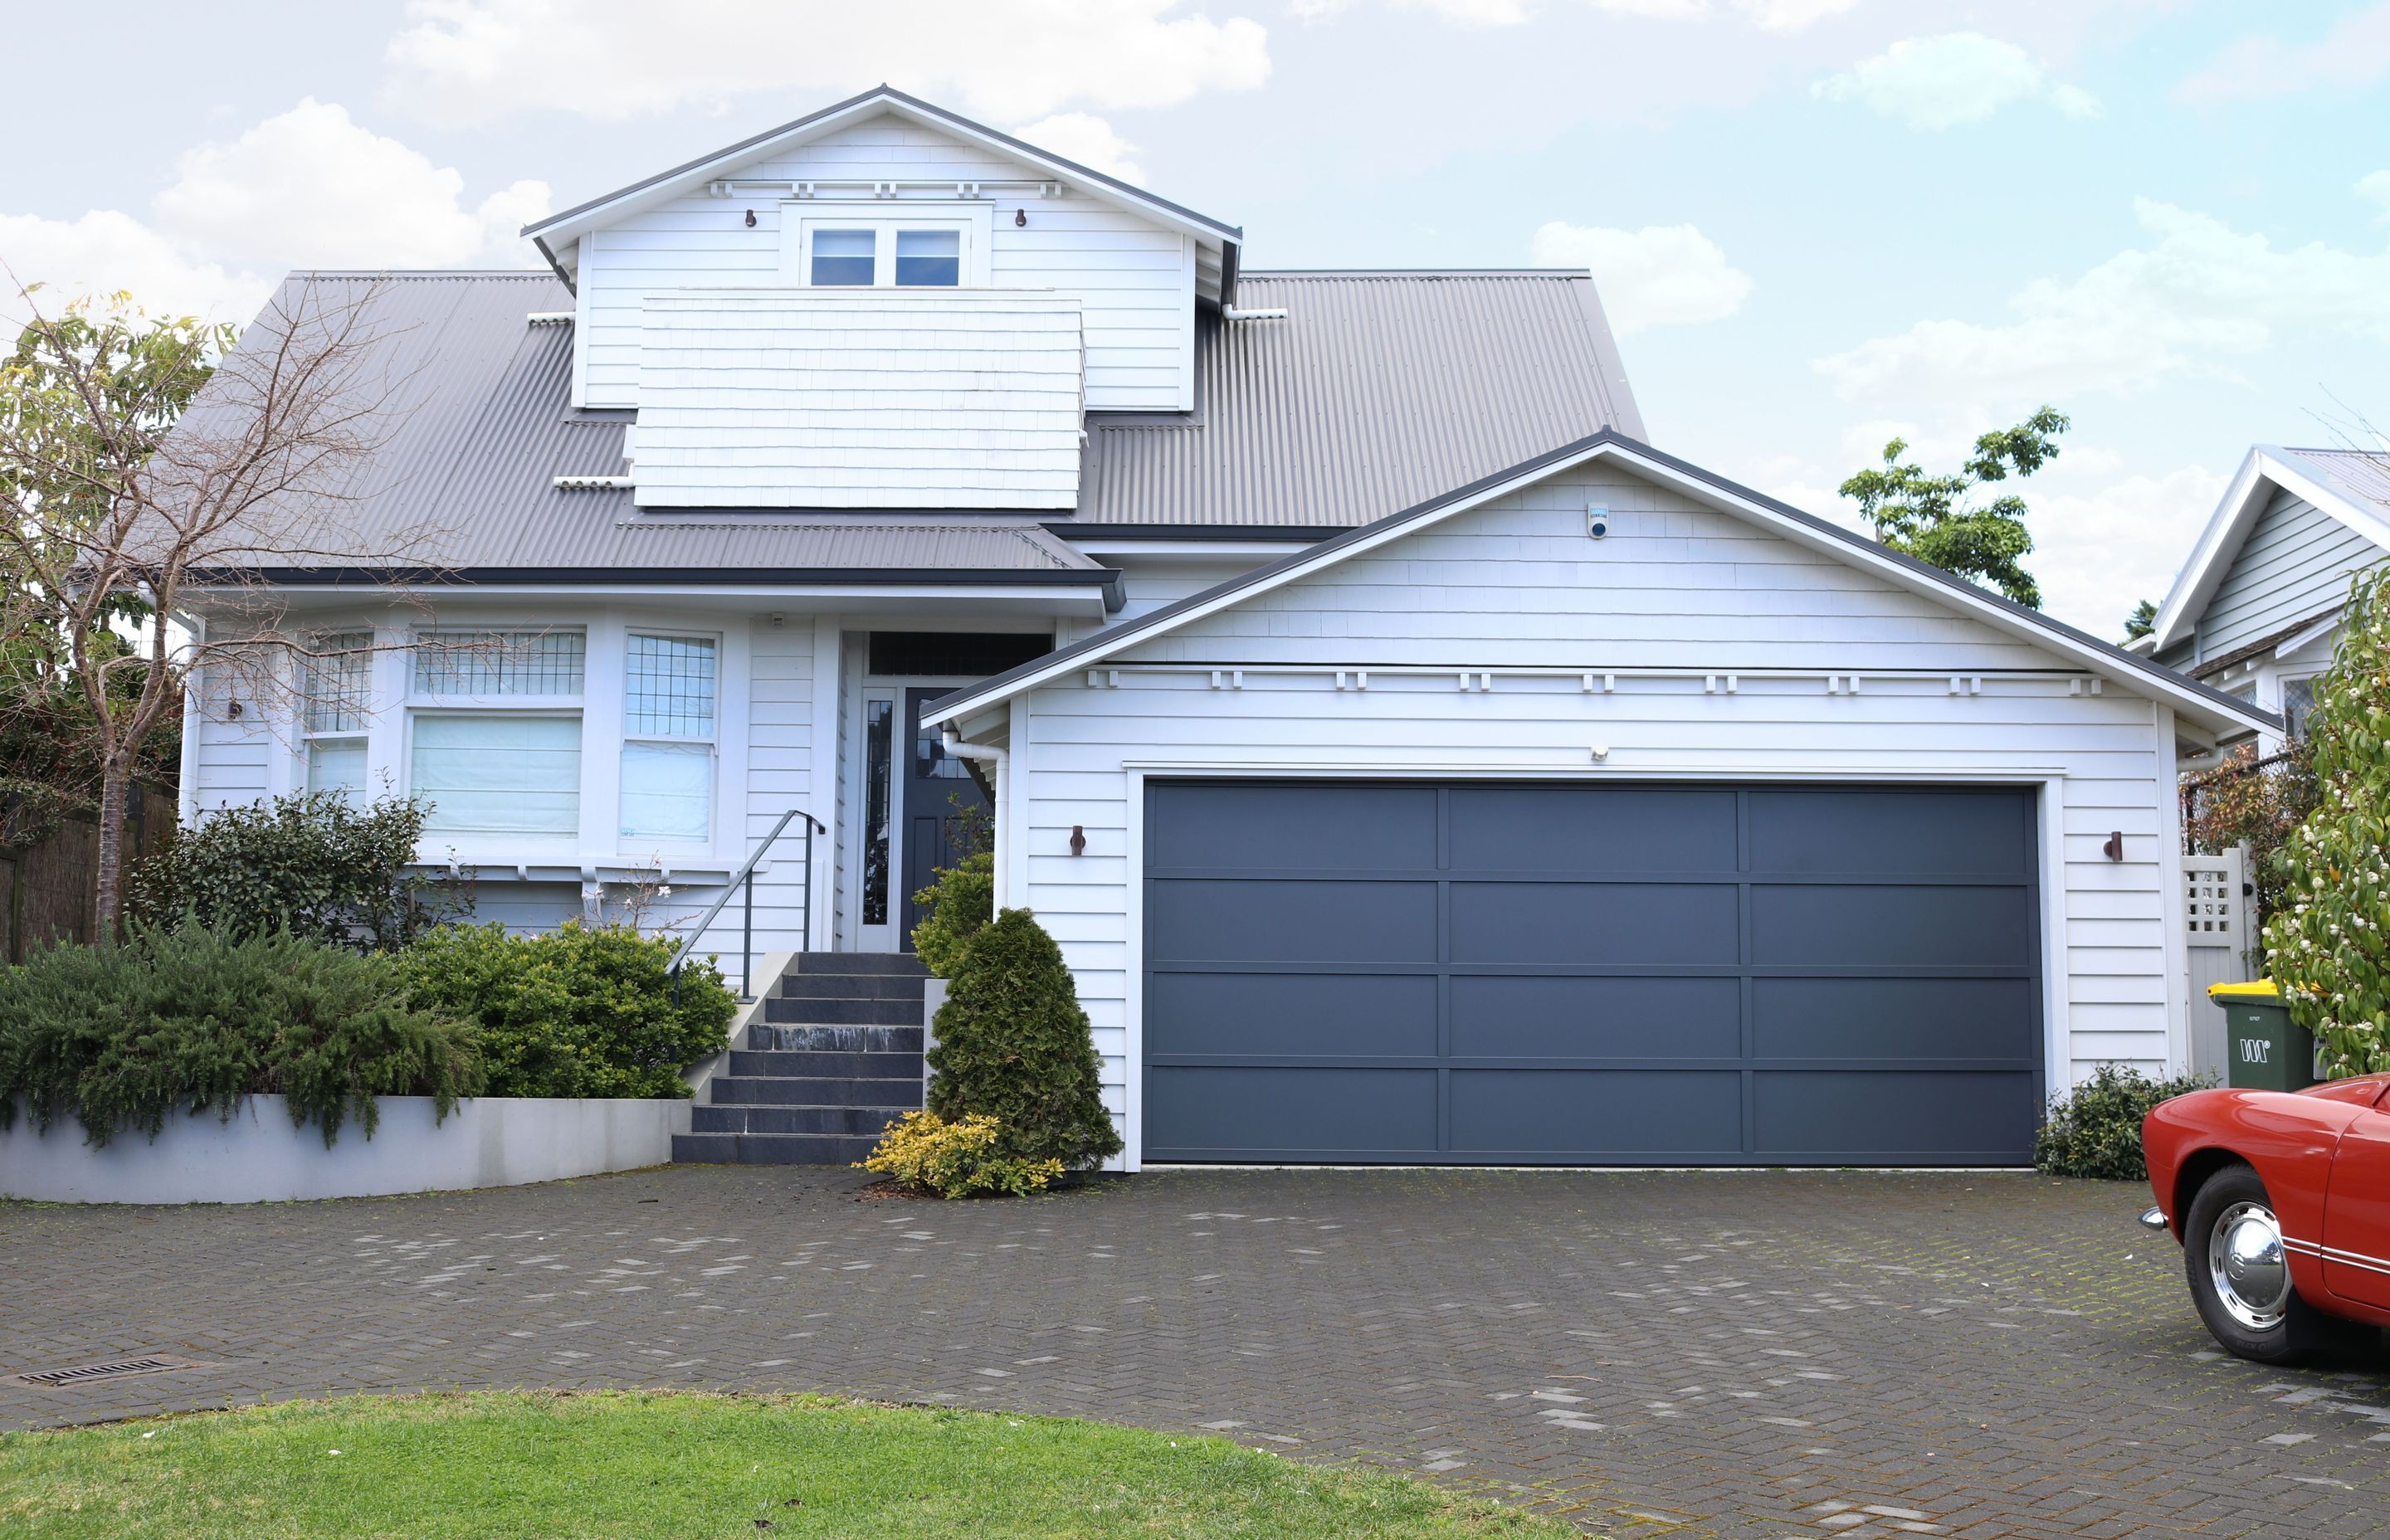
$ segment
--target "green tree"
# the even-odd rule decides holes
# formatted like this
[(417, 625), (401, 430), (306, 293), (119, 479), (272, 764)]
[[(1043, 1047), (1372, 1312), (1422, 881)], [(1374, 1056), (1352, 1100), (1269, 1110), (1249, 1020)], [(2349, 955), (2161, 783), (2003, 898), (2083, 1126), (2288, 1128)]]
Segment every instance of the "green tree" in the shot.
[(2331, 1074), (2340, 1076), (2390, 1070), (2390, 581), (2379, 571), (2357, 580), (2344, 613), (2332, 662), (2318, 686), (2307, 741), (2319, 801), (2279, 854), (2284, 895), (2264, 929), (2267, 968), (2295, 1020), (2318, 1036)]
[(2020, 564), (2034, 545), (2024, 522), (2028, 508), (2023, 497), (2011, 491), (1977, 507), (1970, 498), (1980, 487), (2029, 476), (2060, 453), (2055, 439), (2071, 426), (2069, 417), (2045, 405), (2015, 427), (1984, 433), (1959, 473), (1931, 476), (1919, 465), (1901, 463), (1910, 445), (1898, 438), (1885, 444), (1882, 467), (1861, 470), (1841, 484), (1839, 494), (1856, 501), (1883, 545), (1978, 584), (1994, 587), (2016, 602), (2038, 610), (2042, 599), (2037, 581)]
[(1121, 1150), (1122, 1141), (1100, 1100), (1100, 1069), (1088, 1020), (1058, 945), (1026, 909), (1005, 909), (966, 943), (946, 1000), (934, 1020), (935, 1043), (927, 1055), (933, 1076), (927, 1098), (929, 1110), (949, 1123), (975, 1114), (995, 1117), (999, 1126), (998, 1153), (1025, 1160), (1059, 1159), (1066, 1168), (1086, 1167)]
[(2127, 640), (2136, 640), (2154, 632), (2157, 608), (2153, 602), (2144, 597), (2128, 615), (2123, 624)]

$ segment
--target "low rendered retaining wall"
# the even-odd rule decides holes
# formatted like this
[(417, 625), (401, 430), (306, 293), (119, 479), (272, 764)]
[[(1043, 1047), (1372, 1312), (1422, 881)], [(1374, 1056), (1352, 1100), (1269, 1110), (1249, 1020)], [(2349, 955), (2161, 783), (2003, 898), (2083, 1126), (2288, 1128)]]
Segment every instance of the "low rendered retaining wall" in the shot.
[(336, 1142), (327, 1149), (319, 1126), (294, 1127), (281, 1096), (248, 1097), (228, 1123), (210, 1114), (173, 1116), (153, 1142), (137, 1131), (120, 1135), (100, 1149), (86, 1144), (83, 1125), (69, 1113), (39, 1135), (20, 1107), (13, 1127), (0, 1134), (0, 1197), (50, 1201), (135, 1203), (239, 1202), (383, 1195), (519, 1185), (656, 1165), (669, 1161), (671, 1136), (689, 1131), (691, 1102), (683, 1100), (474, 1097), (456, 1102), (444, 1121), (435, 1123), (430, 1097), (380, 1097), (379, 1124), (371, 1140), (353, 1118), (344, 1121)]

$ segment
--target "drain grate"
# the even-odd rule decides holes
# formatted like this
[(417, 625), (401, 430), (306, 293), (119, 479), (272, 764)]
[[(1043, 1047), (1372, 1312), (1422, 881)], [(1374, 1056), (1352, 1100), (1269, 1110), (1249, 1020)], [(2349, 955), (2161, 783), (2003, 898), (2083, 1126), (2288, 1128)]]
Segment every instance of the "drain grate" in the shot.
[(16, 1377), (19, 1381), (47, 1388), (60, 1388), (147, 1374), (200, 1367), (193, 1362), (169, 1356), (154, 1354), (58, 1368), (20, 1373)]

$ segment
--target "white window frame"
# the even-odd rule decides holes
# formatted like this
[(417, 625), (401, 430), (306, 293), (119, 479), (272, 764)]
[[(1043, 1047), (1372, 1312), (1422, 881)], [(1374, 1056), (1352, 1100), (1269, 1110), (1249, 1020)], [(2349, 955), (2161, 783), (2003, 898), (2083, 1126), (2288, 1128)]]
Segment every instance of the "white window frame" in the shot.
[[(895, 238), (898, 229), (957, 230), (962, 236), (957, 289), (990, 288), (993, 206), (985, 201), (913, 202), (798, 199), (783, 203), (781, 267), (784, 282), (811, 289), (811, 262), (815, 232), (826, 228), (869, 228), (876, 232), (873, 292), (895, 289)], [(863, 292), (866, 286), (820, 286), (829, 292)], [(916, 286), (905, 292), (951, 292), (944, 286)]]
[[(501, 844), (558, 854), (580, 849), (589, 826), (590, 692), (593, 658), (598, 649), (597, 627), (579, 623), (546, 623), (536, 620), (443, 619), (413, 633), (405, 657), (405, 687), (401, 712), (404, 726), (397, 758), (407, 794), (416, 794), (413, 753), (417, 723), (423, 717), (520, 716), (569, 717), (580, 725), (580, 780), (575, 789), (575, 827), (572, 831), (425, 830), (426, 845), (454, 844), (469, 861), (476, 849)], [(575, 634), (583, 639), (581, 690), (572, 694), (551, 693), (436, 694), (420, 689), (418, 675), (425, 638), (485, 631), (525, 634)]]
[[(626, 853), (632, 853), (632, 842), (680, 850), (714, 849), (723, 828), (725, 784), (723, 745), (726, 728), (726, 684), (729, 672), (729, 639), (719, 632), (647, 623), (633, 620), (622, 625), (612, 670), (622, 719), (621, 730), (613, 734), (616, 784), (607, 832)], [(623, 751), (633, 743), (704, 746), (709, 751), (707, 831), (698, 839), (676, 841), (650, 835), (635, 835), (622, 831), (621, 763)], [(713, 656), (712, 732), (705, 737), (632, 732), (629, 724), (629, 651), (635, 637), (703, 642), (711, 645)]]

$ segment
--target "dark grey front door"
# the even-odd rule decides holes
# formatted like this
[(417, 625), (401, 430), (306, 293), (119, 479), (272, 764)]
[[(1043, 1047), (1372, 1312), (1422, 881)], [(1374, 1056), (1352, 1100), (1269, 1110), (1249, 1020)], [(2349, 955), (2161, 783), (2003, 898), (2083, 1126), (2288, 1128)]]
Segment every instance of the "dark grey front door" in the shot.
[(921, 917), (911, 896), (932, 883), (938, 870), (954, 866), (962, 857), (963, 817), (973, 809), (984, 817), (991, 804), (962, 760), (944, 754), (936, 730), (924, 731), (919, 721), (927, 703), (952, 692), (954, 686), (907, 689), (904, 695), (909, 752), (904, 776), (903, 812), (906, 822), (904, 842), (903, 950), (911, 950), (910, 932)]
[(1147, 809), (1144, 1153), (1147, 1160), (1535, 1163), (2027, 1163), (2042, 1095), (2037, 822), (2031, 792), (2015, 789), (1484, 783), (1152, 782)]

